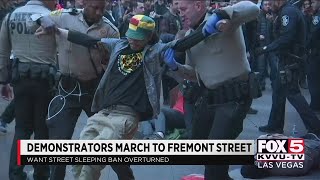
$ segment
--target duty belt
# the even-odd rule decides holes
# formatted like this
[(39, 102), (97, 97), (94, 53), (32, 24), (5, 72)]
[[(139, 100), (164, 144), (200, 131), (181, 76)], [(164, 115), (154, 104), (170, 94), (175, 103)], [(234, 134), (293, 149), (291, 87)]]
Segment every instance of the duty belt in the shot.
[[(46, 80), (53, 81), (55, 74), (56, 76), (57, 71), (56, 67), (50, 64), (32, 63), (19, 62), (17, 59), (12, 68), (12, 81), (14, 82), (19, 80), (28, 79), (41, 79)], [(51, 83), (53, 82), (48, 82)]]
[(236, 82), (232, 84), (230, 84), (228, 83), (220, 86), (213, 90), (207, 89), (204, 92), (207, 99), (208, 104), (221, 104), (225, 103), (239, 100), (243, 98), (244, 97), (249, 97), (249, 86), (248, 82)]
[(212, 104), (221, 104), (242, 100), (248, 98), (254, 98), (252, 99), (258, 98), (262, 96), (261, 90), (259, 86), (259, 82), (255, 74), (254, 73), (250, 73), (248, 78), (249, 79), (245, 81), (243, 80), (237, 79), (230, 81), (227, 82), (221, 85), (213, 90), (205, 88), (203, 92), (204, 97), (206, 98), (209, 105)]

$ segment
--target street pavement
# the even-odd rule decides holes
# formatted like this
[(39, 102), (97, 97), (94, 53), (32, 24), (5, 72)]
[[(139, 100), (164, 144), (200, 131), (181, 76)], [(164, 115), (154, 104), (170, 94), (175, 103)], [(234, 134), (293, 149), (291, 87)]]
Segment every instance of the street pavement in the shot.
[[(203, 174), (205, 167), (198, 165), (152, 165), (133, 165), (132, 167), (136, 180), (180, 180), (183, 176), (191, 174)], [(260, 111), (255, 115), (248, 115), (244, 122), (244, 128), (238, 139), (255, 139), (264, 133), (259, 132), (257, 127), (267, 123), (271, 107), (271, 89), (269, 85), (263, 93), (264, 96), (254, 101), (252, 107)], [(8, 180), (8, 168), (11, 145), (14, 133), (14, 123), (11, 123), (8, 127), (8, 133), (5, 135), (0, 135), (0, 180)], [(291, 104), (287, 103), (286, 122), (284, 132), (285, 135), (291, 135), (292, 128), (295, 124), (298, 131), (298, 135), (303, 135), (306, 131), (304, 126), (300, 117)], [(266, 179), (303, 179), (305, 180), (320, 179), (320, 170), (312, 171), (308, 176), (296, 177), (271, 177)], [(117, 180), (116, 175), (108, 165), (102, 172), (101, 180)], [(77, 139), (81, 130), (86, 122), (87, 117), (83, 112), (77, 124), (73, 138), (73, 139)], [(230, 176), (236, 180), (240, 180), (244, 179), (240, 173), (240, 165), (230, 166), (229, 172)], [(70, 167), (69, 165), (67, 168), (67, 174), (65, 180), (73, 180)], [(0, 112), (3, 111), (8, 102), (0, 99)], [(24, 169), (29, 175), (30, 179), (32, 179), (32, 166), (28, 166)], [(301, 90), (309, 102), (310, 99), (309, 94), (307, 90)]]

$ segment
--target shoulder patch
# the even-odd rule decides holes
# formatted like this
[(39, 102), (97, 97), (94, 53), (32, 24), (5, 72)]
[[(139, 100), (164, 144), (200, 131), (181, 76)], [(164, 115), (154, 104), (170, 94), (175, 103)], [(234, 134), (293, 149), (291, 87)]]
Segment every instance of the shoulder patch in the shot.
[(282, 25), (285, 26), (287, 26), (289, 24), (290, 20), (288, 15), (284, 15), (283, 17), (282, 15), (281, 22), (282, 20)]
[(319, 16), (313, 16), (312, 24), (313, 23), (315, 25), (317, 25), (319, 22)]
[(50, 15), (53, 16), (61, 16), (62, 12), (63, 14), (63, 9), (59, 9), (61, 10), (56, 10), (51, 12)]
[(49, 14), (52, 16), (60, 16), (65, 13), (67, 13), (71, 15), (76, 15), (80, 14), (81, 10), (73, 8), (68, 8), (70, 9), (61, 9), (53, 11)]

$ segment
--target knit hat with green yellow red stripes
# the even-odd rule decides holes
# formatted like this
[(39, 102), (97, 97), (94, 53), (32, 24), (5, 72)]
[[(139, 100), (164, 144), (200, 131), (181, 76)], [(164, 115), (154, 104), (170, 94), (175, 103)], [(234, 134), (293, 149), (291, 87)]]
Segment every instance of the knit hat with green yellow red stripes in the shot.
[(143, 40), (145, 39), (154, 31), (155, 27), (155, 21), (151, 18), (147, 16), (143, 15), (134, 15), (130, 20), (129, 27), (126, 33), (126, 36), (129, 38), (139, 40)]

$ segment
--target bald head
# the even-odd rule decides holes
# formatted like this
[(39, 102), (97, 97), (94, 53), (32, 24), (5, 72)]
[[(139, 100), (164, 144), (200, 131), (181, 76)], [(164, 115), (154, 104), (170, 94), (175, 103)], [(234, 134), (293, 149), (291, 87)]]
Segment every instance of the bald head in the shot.
[(178, 6), (179, 12), (180, 10), (180, 15), (186, 24), (189, 28), (193, 28), (198, 24), (199, 24), (202, 19), (205, 15), (206, 13), (206, 0), (179, 0)]

